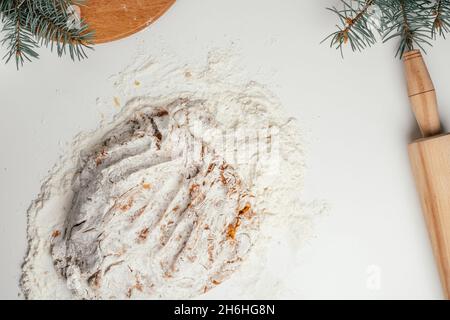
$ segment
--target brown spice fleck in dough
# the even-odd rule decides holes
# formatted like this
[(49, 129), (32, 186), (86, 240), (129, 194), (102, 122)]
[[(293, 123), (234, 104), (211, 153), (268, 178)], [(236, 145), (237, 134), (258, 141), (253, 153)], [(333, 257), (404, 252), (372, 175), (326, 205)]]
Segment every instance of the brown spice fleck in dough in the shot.
[(205, 151), (205, 146), (206, 145), (202, 144), (201, 149), (201, 159), (203, 160), (204, 159)]
[(114, 104), (116, 107), (120, 107), (121, 103), (120, 105), (120, 101), (118, 97), (114, 97), (113, 100)]
[[(109, 265), (106, 269), (105, 268), (104, 274), (107, 274), (112, 268), (121, 264), (125, 261), (123, 260), (119, 260), (121, 261), (118, 261)], [(117, 255), (119, 256), (122, 254)]]
[(140, 284), (139, 280), (136, 280), (136, 283), (134, 288), (139, 291), (141, 292), (143, 291), (143, 287), (141, 283)]
[(207, 172), (207, 174), (211, 173), (215, 167), (215, 163), (211, 163), (208, 167)]
[(102, 149), (99, 153), (95, 159), (96, 166), (100, 166), (106, 158), (107, 156), (107, 151), (104, 149)]
[(213, 259), (214, 255), (214, 247), (212, 243), (211, 245), (211, 241), (209, 241), (208, 246), (208, 258), (209, 262), (213, 262), (214, 258)]
[(53, 230), (52, 237), (53, 238), (55, 238), (61, 235), (61, 232), (59, 230), (55, 230), (54, 232)]
[(138, 275), (136, 275), (135, 278), (135, 284), (131, 287), (128, 290), (126, 294), (127, 297), (130, 298), (131, 298), (132, 295), (134, 290), (136, 290), (140, 292), (143, 292), (143, 286), (139, 279)]
[(192, 198), (199, 190), (199, 185), (197, 184), (192, 184), (190, 187), (189, 191)]
[(143, 183), (142, 187), (147, 190), (149, 190), (151, 187), (152, 186), (148, 183)]
[(239, 227), (241, 223), (240, 219), (238, 218), (237, 218), (235, 223), (228, 226), (227, 233), (227, 239), (230, 240), (235, 240), (236, 236), (237, 230)]
[(91, 277), (88, 278), (88, 282), (89, 286), (93, 287), (94, 288), (98, 288), (100, 286), (101, 274), (101, 270), (96, 271)]
[(133, 199), (131, 196), (126, 203), (120, 206), (120, 210), (124, 211), (128, 211), (133, 205)]
[(147, 208), (147, 205), (145, 205), (142, 207), (134, 213), (130, 220), (132, 221), (130, 222), (133, 222), (138, 218), (144, 213), (146, 208)]
[(161, 145), (162, 138), (162, 134), (159, 129), (156, 123), (155, 122), (154, 118), (151, 118), (150, 121), (154, 132), (153, 134), (157, 140), (156, 145), (158, 150), (160, 149)]
[(220, 179), (223, 185), (227, 185), (227, 179), (225, 178), (224, 171), (223, 167), (221, 167), (220, 175)]
[(251, 219), (253, 215), (252, 216), (251, 206), (249, 203), (245, 203), (247, 204), (243, 208), (238, 211), (238, 215), (234, 224), (231, 224), (228, 226), (226, 234), (227, 234), (227, 239), (231, 240), (235, 240), (237, 230), (241, 224), (241, 217), (246, 217), (247, 219)]
[(239, 210), (239, 216), (242, 216), (248, 219), (251, 219), (253, 216), (254, 215), (252, 210), (251, 209), (251, 205), (249, 203), (245, 203), (247, 204), (243, 208)]
[(131, 298), (132, 293), (133, 289), (132, 287), (128, 289), (127, 294), (126, 293), (127, 298)]
[(157, 111), (154, 115), (156, 117), (163, 117), (168, 115), (169, 114), (167, 110), (162, 109), (162, 110)]
[(137, 242), (141, 243), (145, 241), (147, 239), (149, 232), (149, 228), (147, 227), (143, 229), (139, 232)]

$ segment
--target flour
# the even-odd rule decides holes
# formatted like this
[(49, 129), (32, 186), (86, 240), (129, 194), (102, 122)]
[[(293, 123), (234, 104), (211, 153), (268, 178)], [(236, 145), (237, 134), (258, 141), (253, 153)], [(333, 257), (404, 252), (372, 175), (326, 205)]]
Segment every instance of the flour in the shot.
[(125, 70), (110, 78), (117, 94), (114, 98), (98, 98), (98, 109), (105, 110), (120, 101), (129, 101), (113, 119), (106, 119), (96, 132), (79, 134), (65, 158), (60, 161), (42, 187), (41, 194), (30, 206), (28, 231), (30, 248), (23, 271), (22, 287), (27, 298), (74, 299), (128, 299), (179, 298), (265, 298), (285, 297), (292, 292), (285, 275), (292, 271), (299, 246), (309, 235), (310, 217), (305, 214), (299, 197), (302, 191), (303, 155), (295, 120), (285, 116), (277, 99), (262, 85), (247, 79), (227, 53), (215, 51), (208, 56), (206, 64), (179, 65), (174, 57), (154, 59), (141, 52)]

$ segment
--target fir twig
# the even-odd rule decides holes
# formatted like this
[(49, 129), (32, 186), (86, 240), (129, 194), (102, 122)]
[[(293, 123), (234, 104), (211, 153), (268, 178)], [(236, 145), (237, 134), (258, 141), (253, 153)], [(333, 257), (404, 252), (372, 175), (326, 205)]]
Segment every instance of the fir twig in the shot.
[(399, 44), (395, 56), (402, 57), (405, 51), (413, 50), (416, 46), (424, 51), (424, 44), (432, 46), (430, 42), (431, 36), (431, 28), (429, 10), (429, 1), (425, 0), (393, 0), (381, 2), (379, 4), (383, 13), (382, 31), (383, 35), (383, 43), (395, 38), (399, 38)]
[(87, 24), (80, 24), (80, 29), (71, 29), (66, 25), (69, 18), (68, 13), (68, 2), (60, 0), (53, 0), (53, 5), (49, 5), (49, 0), (32, 0), (33, 6), (31, 7), (34, 12), (28, 24), (31, 31), (37, 38), (42, 46), (48, 47), (50, 45), (52, 50), (55, 44), (58, 56), (62, 56), (66, 51), (66, 47), (68, 47), (70, 56), (73, 60), (77, 59), (80, 60), (87, 57), (84, 48), (90, 48), (89, 41), (92, 34), (87, 34)]
[(365, 48), (374, 44), (375, 42), (375, 38), (368, 24), (370, 15), (369, 10), (370, 6), (373, 4), (374, 0), (356, 0), (357, 6), (354, 6), (352, 2), (341, 0), (343, 8), (338, 10), (336, 7), (326, 8), (337, 15), (341, 25), (336, 26), (338, 30), (330, 35), (321, 42), (323, 42), (331, 38), (330, 46), (340, 50), (342, 56), (343, 54), (343, 46), (349, 42), (353, 51), (360, 51)]
[(436, 39), (437, 34), (445, 38), (445, 34), (450, 31), (450, 0), (437, 0), (435, 5), (432, 11), (432, 14), (434, 17), (432, 25), (432, 38)]
[[(446, 33), (450, 31), (450, 0), (341, 0), (341, 9), (329, 8), (337, 17), (340, 22), (336, 31), (328, 36), (325, 40), (332, 38), (329, 45), (341, 50), (348, 42), (353, 51), (359, 51), (377, 42), (377, 36), (383, 39), (383, 43), (393, 39), (398, 39), (398, 46), (395, 55), (401, 57), (405, 51), (417, 48), (424, 50), (426, 45), (431, 45), (431, 40), (436, 39), (437, 35), (444, 37)], [(380, 14), (379, 25), (373, 23), (372, 8), (377, 8)]]
[(85, 49), (91, 47), (92, 33), (87, 32), (87, 24), (80, 20), (79, 27), (72, 26), (69, 19), (71, 18), (69, 10), (71, 5), (80, 3), (67, 0), (4, 0), (0, 2), (0, 13), (1, 19), (4, 24), (2, 32), (6, 34), (2, 40), (2, 44), (6, 46), (8, 52), (5, 56), (6, 63), (15, 56), (17, 69), (22, 66), (25, 60), (31, 61), (32, 58), (39, 58), (35, 49), (40, 46), (49, 47), (52, 51), (55, 47), (59, 57), (68, 52), (71, 58), (80, 60), (87, 57)]
[(4, 24), (3, 29), (7, 34), (2, 40), (2, 45), (6, 45), (7, 52), (4, 58), (8, 63), (13, 56), (15, 58), (17, 68), (24, 63), (25, 60), (31, 61), (31, 58), (37, 58), (38, 54), (34, 49), (38, 46), (30, 31), (23, 26), (26, 22), (26, 17), (20, 7), (23, 3), (23, 0), (13, 0), (11, 1), (4, 1), (2, 8), (3, 12), (6, 12), (9, 19), (1, 19)]

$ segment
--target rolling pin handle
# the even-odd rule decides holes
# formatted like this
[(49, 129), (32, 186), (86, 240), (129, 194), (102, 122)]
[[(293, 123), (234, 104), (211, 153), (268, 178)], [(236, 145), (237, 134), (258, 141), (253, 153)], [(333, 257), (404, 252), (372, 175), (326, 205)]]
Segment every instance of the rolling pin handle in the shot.
[(441, 125), (438, 111), (436, 94), (434, 86), (427, 68), (421, 53), (418, 49), (404, 53), (403, 58), (407, 82), (408, 94), (413, 111), (423, 136), (426, 137), (430, 137), (441, 133)]

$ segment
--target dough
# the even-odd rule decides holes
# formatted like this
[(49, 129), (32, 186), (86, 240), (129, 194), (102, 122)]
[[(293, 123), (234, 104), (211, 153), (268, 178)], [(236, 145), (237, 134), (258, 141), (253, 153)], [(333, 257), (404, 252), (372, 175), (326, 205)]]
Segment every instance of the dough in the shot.
[(99, 299), (155, 298), (186, 298), (198, 295), (221, 283), (237, 269), (250, 248), (258, 232), (259, 218), (254, 206), (254, 197), (233, 167), (225, 161), (224, 150), (216, 150), (202, 138), (215, 133), (214, 117), (205, 112), (201, 100), (178, 99), (170, 104), (156, 107), (145, 105), (134, 111), (132, 115), (105, 134), (98, 145), (82, 153), (80, 167), (74, 183), (74, 197), (63, 230), (53, 233), (51, 249), (54, 265), (76, 298)]

